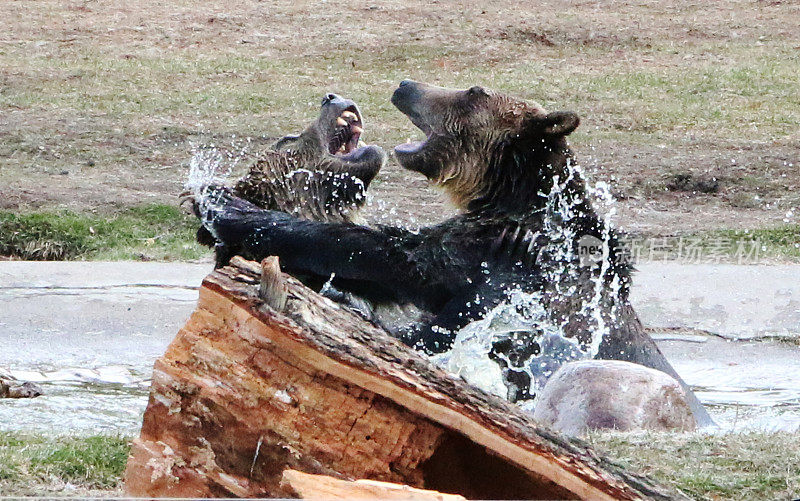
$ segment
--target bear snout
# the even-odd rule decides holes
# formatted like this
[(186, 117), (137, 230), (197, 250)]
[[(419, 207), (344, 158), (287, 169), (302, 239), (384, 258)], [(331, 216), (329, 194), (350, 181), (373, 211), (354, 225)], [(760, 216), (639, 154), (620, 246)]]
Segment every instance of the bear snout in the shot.
[(413, 106), (420, 99), (421, 95), (418, 83), (411, 80), (403, 80), (393, 94), (391, 98), (391, 103), (405, 114), (413, 113)]

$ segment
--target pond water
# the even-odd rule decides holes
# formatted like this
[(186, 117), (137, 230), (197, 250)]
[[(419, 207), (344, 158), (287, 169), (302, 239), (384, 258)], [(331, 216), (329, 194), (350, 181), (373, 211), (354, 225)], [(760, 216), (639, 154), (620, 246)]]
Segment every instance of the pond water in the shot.
[[(800, 359), (797, 346), (775, 341), (751, 342), (736, 342), (709, 338), (705, 343), (674, 341), (660, 342), (660, 346), (679, 372), (693, 388), (719, 426), (714, 432), (743, 431), (800, 431)], [(94, 369), (45, 366), (13, 369), (10, 374), (20, 379), (39, 382), (46, 395), (33, 399), (0, 399), (0, 431), (21, 431), (50, 434), (78, 434), (85, 435), (101, 433), (137, 435), (148, 397), (150, 365), (127, 366), (115, 365), (98, 367)]]
[(0, 431), (23, 431), (37, 433), (74, 434), (119, 433), (132, 436), (138, 432), (146, 403), (153, 362), (161, 355), (194, 308), (199, 285), (212, 264), (68, 262), (50, 263), (0, 262), (0, 375), (38, 383), (46, 394), (33, 399), (0, 399)]
[(742, 431), (749, 430), (772, 431), (800, 431), (800, 347), (793, 342), (769, 340), (757, 341), (733, 341), (709, 336), (704, 343), (665, 340), (658, 343), (661, 350), (706, 406), (719, 427), (719, 431)]
[[(137, 434), (146, 405), (153, 361), (160, 356), (196, 305), (196, 288), (211, 266), (152, 263), (59, 263), (55, 265), (33, 265), (0, 263), (0, 373), (40, 384), (46, 395), (33, 399), (0, 399), (0, 430), (50, 434), (91, 434), (104, 433)], [(661, 350), (708, 408), (720, 431), (771, 430), (800, 431), (800, 345), (779, 341), (729, 341), (713, 336), (687, 336), (657, 337)]]
[[(91, 371), (85, 369), (48, 371), (44, 373), (30, 370), (11, 371), (13, 375), (25, 380), (38, 382), (44, 392), (43, 396), (30, 399), (0, 399), (0, 431), (20, 431), (41, 434), (66, 434), (73, 435), (118, 434), (129, 436), (137, 436), (147, 402), (149, 387), (149, 374), (137, 374), (129, 368), (114, 366)], [(108, 380), (91, 376), (90, 372), (126, 374), (131, 378), (126, 382), (120, 382), (118, 377), (112, 377)]]

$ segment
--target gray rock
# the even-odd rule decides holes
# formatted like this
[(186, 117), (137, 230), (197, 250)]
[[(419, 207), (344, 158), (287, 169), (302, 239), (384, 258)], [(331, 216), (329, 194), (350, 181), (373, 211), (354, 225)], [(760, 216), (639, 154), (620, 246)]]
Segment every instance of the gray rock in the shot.
[(629, 362), (604, 360), (588, 360), (566, 363), (552, 376), (537, 397), (534, 416), (540, 422), (569, 435), (580, 436), (591, 430), (607, 430), (630, 431), (642, 430), (661, 431), (690, 431), (696, 429), (697, 425), (686, 399), (686, 395), (679, 382), (665, 373)]

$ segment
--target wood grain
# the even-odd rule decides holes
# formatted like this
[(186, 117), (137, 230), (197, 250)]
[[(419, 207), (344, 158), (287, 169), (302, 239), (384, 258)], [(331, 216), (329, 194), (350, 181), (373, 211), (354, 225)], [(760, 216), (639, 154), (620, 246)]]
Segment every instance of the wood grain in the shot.
[(170, 497), (261, 497), (296, 495), (281, 482), (285, 469), (346, 479), (369, 479), (485, 499), (671, 499), (676, 495), (596, 454), (586, 445), (537, 426), (533, 419), (511, 404), (452, 377), (359, 316), (317, 294), (285, 274), (287, 300), (282, 313), (269, 306), (259, 296), (262, 266), (235, 257), (230, 266), (213, 271), (202, 284), (197, 309), (155, 365), (150, 401), (126, 471), (126, 493), (135, 496)]

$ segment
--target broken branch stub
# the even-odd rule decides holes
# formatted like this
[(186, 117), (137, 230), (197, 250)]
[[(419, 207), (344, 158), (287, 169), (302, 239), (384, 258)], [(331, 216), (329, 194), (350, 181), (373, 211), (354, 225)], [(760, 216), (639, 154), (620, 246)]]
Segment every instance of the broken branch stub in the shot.
[(258, 295), (265, 303), (277, 311), (283, 311), (286, 305), (287, 298), (286, 283), (280, 269), (279, 258), (276, 256), (271, 256), (261, 261), (261, 276)]

